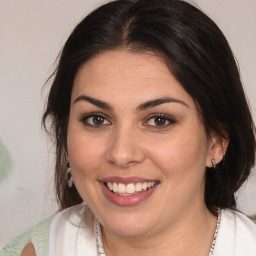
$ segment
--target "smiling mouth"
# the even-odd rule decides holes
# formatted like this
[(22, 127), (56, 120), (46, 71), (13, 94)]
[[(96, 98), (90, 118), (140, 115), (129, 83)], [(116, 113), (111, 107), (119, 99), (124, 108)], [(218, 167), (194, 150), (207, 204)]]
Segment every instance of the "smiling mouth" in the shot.
[(124, 196), (130, 196), (135, 195), (141, 192), (148, 190), (156, 185), (159, 182), (141, 182), (125, 184), (121, 183), (104, 182), (104, 185), (113, 193), (117, 195)]

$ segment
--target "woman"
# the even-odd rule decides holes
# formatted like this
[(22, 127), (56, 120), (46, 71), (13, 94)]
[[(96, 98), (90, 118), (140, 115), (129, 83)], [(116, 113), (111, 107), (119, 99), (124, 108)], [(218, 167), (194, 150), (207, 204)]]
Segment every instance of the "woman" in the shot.
[(235, 193), (248, 177), (255, 160), (255, 129), (241, 83), (237, 66), (227, 41), (214, 22), (196, 8), (185, 2), (174, 0), (141, 0), (137, 1), (115, 1), (102, 6), (82, 20), (69, 37), (62, 51), (49, 96), (43, 122), (46, 128), (47, 119), (51, 121), (50, 130), (56, 141), (56, 189), (60, 211), (6, 247), (1, 255), (16, 251), (13, 255), (98, 255), (216, 255), (256, 255), (256, 227), (246, 216), (236, 210)]

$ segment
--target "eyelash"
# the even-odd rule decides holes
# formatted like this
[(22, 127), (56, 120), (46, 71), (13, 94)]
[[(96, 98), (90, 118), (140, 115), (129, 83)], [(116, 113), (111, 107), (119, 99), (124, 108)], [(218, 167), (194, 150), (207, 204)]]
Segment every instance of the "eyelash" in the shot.
[[(145, 122), (143, 122), (143, 126), (149, 126), (154, 129), (163, 129), (167, 127), (177, 122), (173, 119), (173, 118), (165, 114), (154, 114), (149, 117), (148, 116)], [(91, 114), (84, 116), (79, 120), (86, 126), (88, 126), (96, 129), (101, 128), (104, 126), (108, 126), (112, 124), (108, 119), (109, 119), (108, 117), (101, 113), (91, 113)], [(155, 125), (148, 125), (147, 123), (151, 120), (157, 119), (155, 118), (160, 118), (164, 121), (164, 125), (159, 125), (161, 126)], [(91, 118), (97, 118), (95, 117), (99, 117), (104, 119), (103, 123), (98, 125), (96, 124), (91, 124), (87, 121)], [(105, 121), (109, 122), (107, 123), (109, 124), (104, 124)], [(168, 122), (167, 124), (165, 123)]]
[(171, 125), (177, 122), (171, 117), (165, 114), (154, 114), (152, 115), (148, 118), (147, 119), (145, 123), (144, 121), (143, 126), (146, 122), (147, 124), (150, 120), (153, 120), (157, 118), (159, 118), (163, 119), (165, 123), (168, 122), (168, 124), (165, 124), (161, 126), (153, 125), (148, 125), (154, 129), (163, 129), (170, 126)]
[[(101, 113), (91, 113), (91, 114), (84, 116), (79, 120), (85, 125), (93, 128), (101, 128), (102, 126), (111, 125), (111, 122), (108, 121), (108, 117), (104, 115)], [(88, 122), (89, 118), (96, 118), (94, 117), (99, 117), (104, 119), (104, 123), (107, 120), (109, 124), (100, 124), (102, 125), (91, 124)]]

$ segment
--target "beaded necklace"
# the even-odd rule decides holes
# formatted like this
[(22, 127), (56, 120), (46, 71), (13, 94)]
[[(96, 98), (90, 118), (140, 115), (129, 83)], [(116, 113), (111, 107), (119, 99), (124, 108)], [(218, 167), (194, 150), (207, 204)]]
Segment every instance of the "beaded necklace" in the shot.
[[(101, 230), (99, 221), (96, 220), (95, 225), (96, 240), (97, 248), (97, 256), (106, 256), (104, 250), (102, 240)], [(219, 209), (218, 211), (218, 215), (217, 222), (213, 239), (211, 246), (210, 251), (208, 256), (213, 256), (215, 246), (218, 233), (219, 228), (221, 221), (221, 213)]]

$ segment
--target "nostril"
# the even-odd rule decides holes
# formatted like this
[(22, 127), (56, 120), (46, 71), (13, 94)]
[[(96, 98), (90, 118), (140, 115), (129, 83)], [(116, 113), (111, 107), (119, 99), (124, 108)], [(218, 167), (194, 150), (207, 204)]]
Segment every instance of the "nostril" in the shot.
[(119, 166), (121, 168), (127, 168), (132, 167), (139, 163), (139, 161), (124, 161), (124, 159), (110, 159), (107, 161), (113, 165)]

